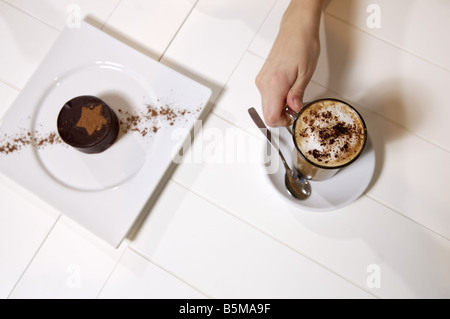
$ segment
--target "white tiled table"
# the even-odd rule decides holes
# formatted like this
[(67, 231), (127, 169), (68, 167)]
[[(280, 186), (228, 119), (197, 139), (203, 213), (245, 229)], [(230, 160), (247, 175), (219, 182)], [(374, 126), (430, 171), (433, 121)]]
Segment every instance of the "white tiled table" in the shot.
[[(250, 160), (194, 161), (187, 160), (207, 141), (210, 151), (225, 147), (222, 140), (205, 141), (205, 136), (197, 135), (184, 162), (179, 164), (152, 207), (132, 234), (116, 250), (4, 176), (0, 176), (0, 298), (379, 298), (450, 298), (450, 108), (447, 100), (450, 89), (450, 43), (448, 39), (450, 2), (442, 0), (375, 0), (332, 0), (325, 12), (321, 29), (322, 51), (318, 66), (305, 99), (335, 95), (358, 105), (368, 123), (376, 154), (376, 168), (372, 183), (360, 198), (345, 208), (320, 214), (294, 209), (277, 194), (264, 176), (260, 166)], [(43, 58), (75, 9), (79, 9), (82, 18), (134, 48), (211, 88), (213, 107), (202, 128), (234, 136), (248, 145), (260, 144), (262, 140), (247, 114), (247, 107), (254, 106), (261, 111), (259, 96), (254, 79), (269, 51), (288, 0), (41, 0), (0, 0), (0, 118), (12, 103)], [(370, 28), (367, 22), (374, 4), (380, 9), (380, 28)], [(376, 273), (379, 285), (370, 284)]]

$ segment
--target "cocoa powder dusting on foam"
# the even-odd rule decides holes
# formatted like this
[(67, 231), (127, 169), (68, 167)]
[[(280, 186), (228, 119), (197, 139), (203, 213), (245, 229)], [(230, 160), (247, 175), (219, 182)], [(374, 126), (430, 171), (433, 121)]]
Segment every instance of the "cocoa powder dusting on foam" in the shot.
[[(317, 104), (302, 116), (301, 121), (297, 126), (296, 135), (296, 139), (310, 159), (314, 159), (316, 162), (328, 165), (332, 163), (343, 162), (347, 161), (354, 157), (360, 150), (365, 133), (354, 113), (350, 109), (350, 112), (345, 109), (341, 110), (342, 106), (335, 106), (334, 103), (327, 105)], [(329, 107), (333, 108), (330, 111)]]
[[(193, 109), (188, 109), (172, 107), (168, 105), (158, 106), (147, 105), (144, 109), (137, 113), (133, 113), (119, 109), (118, 114), (121, 129), (122, 133), (127, 134), (135, 132), (144, 137), (148, 135), (155, 134), (162, 128), (168, 125), (173, 126), (179, 121), (183, 120), (188, 121), (187, 115), (195, 115), (200, 112), (201, 108)], [(6, 155), (18, 152), (27, 147), (33, 147), (37, 149), (43, 149), (52, 145), (65, 144), (56, 131), (48, 133), (41, 132), (37, 130), (33, 131), (22, 129), (21, 132), (10, 134), (6, 133), (0, 136), (0, 155)]]
[[(312, 118), (309, 126), (313, 126), (314, 122), (317, 121), (324, 123), (329, 123), (330, 120), (333, 120), (336, 124), (332, 126), (328, 127), (321, 127), (318, 132), (320, 145), (324, 147), (333, 145), (336, 140), (341, 140), (350, 139), (354, 136), (360, 133), (356, 125), (352, 124), (348, 124), (342, 121), (339, 121), (339, 116), (334, 116), (329, 110), (324, 112), (311, 112)], [(307, 152), (320, 162), (324, 160), (327, 164), (327, 159), (331, 158), (331, 155), (326, 147), (324, 151), (320, 151), (316, 149)], [(340, 148), (341, 152), (345, 152), (349, 149), (349, 145), (346, 141), (343, 146)]]

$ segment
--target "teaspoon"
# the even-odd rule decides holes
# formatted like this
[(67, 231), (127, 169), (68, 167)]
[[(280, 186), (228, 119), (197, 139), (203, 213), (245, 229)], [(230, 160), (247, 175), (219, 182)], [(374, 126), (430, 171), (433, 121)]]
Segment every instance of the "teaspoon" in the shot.
[(309, 197), (311, 193), (311, 186), (308, 180), (300, 173), (296, 170), (290, 168), (285, 159), (281, 151), (276, 142), (272, 140), (271, 132), (266, 126), (254, 107), (248, 109), (248, 111), (252, 119), (258, 127), (266, 137), (270, 143), (278, 153), (282, 161), (285, 168), (285, 183), (288, 193), (294, 197), (298, 199), (303, 200)]

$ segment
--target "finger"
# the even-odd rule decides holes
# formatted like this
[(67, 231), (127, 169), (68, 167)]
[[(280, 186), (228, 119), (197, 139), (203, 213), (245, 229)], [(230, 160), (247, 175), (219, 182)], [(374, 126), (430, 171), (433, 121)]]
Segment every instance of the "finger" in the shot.
[(290, 86), (286, 80), (278, 78), (279, 79), (272, 79), (262, 92), (262, 105), (264, 117), (266, 124), (271, 127), (284, 126), (289, 125), (285, 115), (285, 109), (286, 97), (288, 93)]
[(287, 95), (286, 102), (291, 109), (296, 112), (300, 111), (302, 107), (304, 95), (308, 81), (307, 81), (302, 78), (297, 78), (297, 79), (290, 89)]

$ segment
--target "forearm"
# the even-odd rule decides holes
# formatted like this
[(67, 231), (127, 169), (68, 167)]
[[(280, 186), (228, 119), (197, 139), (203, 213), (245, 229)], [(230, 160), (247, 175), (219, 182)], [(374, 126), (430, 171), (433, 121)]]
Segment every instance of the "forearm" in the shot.
[(291, 1), (283, 16), (282, 21), (281, 28), (300, 28), (307, 27), (310, 31), (314, 32), (318, 32), (319, 28), (322, 11), (326, 0), (291, 0)]
[(323, 7), (326, 0), (291, 0), (290, 4), (283, 15), (279, 31), (271, 50), (262, 68), (256, 78), (256, 84), (261, 94), (262, 106), (266, 123), (270, 126), (284, 126), (289, 122), (285, 112), (286, 104), (294, 111), (299, 112), (302, 106), (303, 97), (307, 86), (314, 73), (320, 51), (319, 29)]

